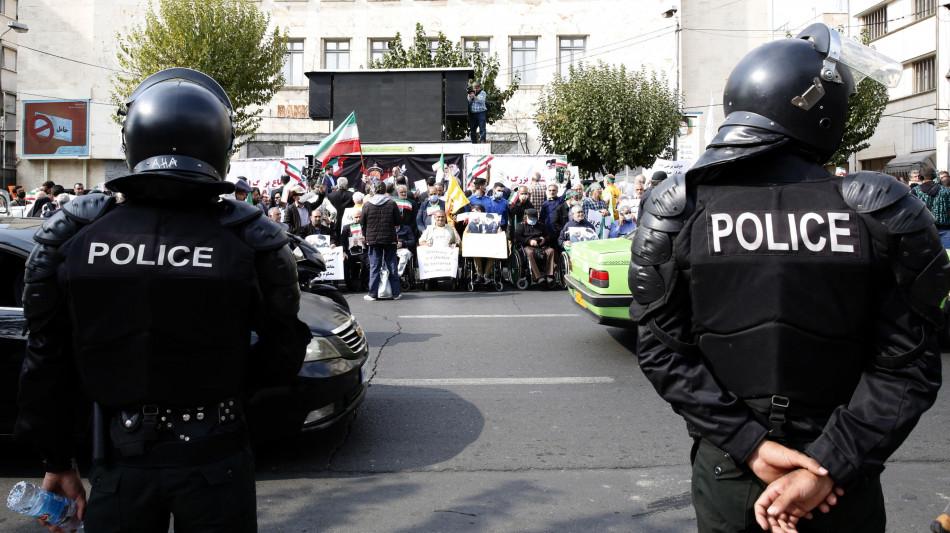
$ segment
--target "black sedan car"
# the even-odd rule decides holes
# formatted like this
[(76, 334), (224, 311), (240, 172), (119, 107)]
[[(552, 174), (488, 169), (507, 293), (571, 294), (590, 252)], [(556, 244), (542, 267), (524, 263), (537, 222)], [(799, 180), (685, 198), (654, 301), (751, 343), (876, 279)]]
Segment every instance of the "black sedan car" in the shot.
[[(368, 357), (368, 345), (362, 330), (354, 316), (328, 298), (303, 292), (298, 317), (309, 326), (313, 338), (308, 346), (305, 360), (293, 386), (258, 391), (246, 407), (252, 433), (256, 441), (266, 441), (284, 437), (305, 430), (323, 429), (341, 420), (364, 400), (366, 389), (363, 369)], [(0, 437), (10, 438), (17, 413), (16, 397), (18, 378), (25, 355), (26, 330), (22, 304), (24, 264), (34, 244), (33, 235), (44, 220), (27, 218), (0, 218)], [(77, 421), (77, 432), (84, 432), (88, 418)]]

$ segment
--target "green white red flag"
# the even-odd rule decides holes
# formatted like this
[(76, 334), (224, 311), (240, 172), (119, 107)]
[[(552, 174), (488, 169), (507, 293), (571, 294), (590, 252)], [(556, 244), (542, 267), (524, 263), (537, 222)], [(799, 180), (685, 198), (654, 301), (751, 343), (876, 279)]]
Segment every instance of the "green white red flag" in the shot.
[(556, 166), (563, 167), (567, 168), (566, 167), (568, 166), (568, 162), (566, 157), (564, 156), (557, 156), (556, 159)]
[(291, 164), (284, 160), (281, 160), (280, 163), (284, 168), (285, 172), (291, 179), (296, 181), (299, 185), (303, 186), (303, 181), (301, 175), (301, 169), (297, 168), (295, 165)]
[(495, 158), (492, 156), (486, 156), (488, 155), (478, 158), (468, 173), (466, 185), (467, 187), (473, 179), (484, 173), (488, 170), (488, 164)]
[(322, 167), (324, 163), (335, 157), (356, 152), (361, 152), (360, 140), (357, 126), (355, 110), (326, 138), (323, 140), (314, 153), (314, 160), (319, 161)]
[(508, 200), (509, 206), (512, 206), (519, 202), (519, 194), (517, 190), (513, 190)]
[(436, 172), (435, 177), (435, 183), (441, 182), (445, 177), (445, 169), (444, 152), (440, 157), (439, 161), (432, 165), (432, 169)]
[(407, 209), (411, 210), (412, 208), (412, 202), (408, 200), (404, 199), (395, 199), (395, 202), (400, 210), (407, 210)]

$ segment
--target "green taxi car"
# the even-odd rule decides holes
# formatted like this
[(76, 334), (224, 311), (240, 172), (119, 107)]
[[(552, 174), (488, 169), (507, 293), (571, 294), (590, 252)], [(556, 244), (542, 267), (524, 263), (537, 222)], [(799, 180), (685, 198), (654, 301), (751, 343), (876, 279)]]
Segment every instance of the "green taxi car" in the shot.
[(632, 233), (623, 237), (572, 243), (569, 255), (569, 274), (566, 279), (568, 289), (575, 303), (585, 310), (587, 315), (599, 324), (621, 327), (629, 327), (635, 325), (629, 315), (629, 307), (632, 301), (632, 295), (628, 285), (628, 269), (631, 257)]

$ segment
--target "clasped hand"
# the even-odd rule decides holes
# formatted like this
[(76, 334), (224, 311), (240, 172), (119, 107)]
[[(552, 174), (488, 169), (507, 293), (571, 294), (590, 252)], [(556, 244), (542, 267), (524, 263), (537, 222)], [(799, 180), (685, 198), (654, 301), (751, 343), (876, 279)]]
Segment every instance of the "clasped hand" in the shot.
[(811, 457), (767, 439), (759, 445), (747, 461), (754, 474), (769, 485), (756, 502), (754, 508), (757, 523), (765, 530), (769, 530), (775, 533), (797, 532), (796, 525), (802, 517), (809, 519), (813, 516), (811, 511), (817, 508), (823, 513), (829, 512), (831, 506), (837, 504), (837, 497), (843, 495), (843, 489), (835, 486), (826, 469)]

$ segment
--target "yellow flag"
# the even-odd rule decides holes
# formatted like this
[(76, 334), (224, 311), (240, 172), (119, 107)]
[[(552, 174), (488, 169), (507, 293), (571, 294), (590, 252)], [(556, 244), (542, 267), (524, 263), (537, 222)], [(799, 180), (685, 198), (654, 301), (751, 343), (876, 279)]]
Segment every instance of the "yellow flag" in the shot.
[(460, 186), (457, 179), (453, 176), (447, 176), (448, 180), (448, 188), (446, 192), (446, 200), (447, 222), (454, 225), (454, 219), (452, 216), (455, 212), (470, 203)]

